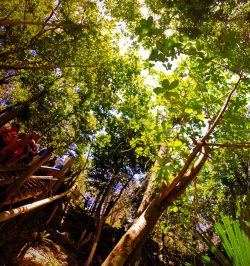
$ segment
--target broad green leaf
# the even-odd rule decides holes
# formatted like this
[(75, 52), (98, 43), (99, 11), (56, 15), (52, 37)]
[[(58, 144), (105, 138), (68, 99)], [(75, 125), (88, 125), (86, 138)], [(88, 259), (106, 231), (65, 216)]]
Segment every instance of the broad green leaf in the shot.
[(173, 212), (177, 212), (178, 211), (178, 207), (176, 206), (170, 206), (168, 209), (169, 214), (170, 213)]
[(146, 24), (148, 28), (151, 28), (153, 23), (153, 18), (151, 15), (149, 18), (148, 16), (147, 23)]
[(171, 89), (171, 90), (175, 88), (179, 85), (179, 81), (177, 80), (175, 80), (170, 84), (169, 89)]
[(154, 87), (154, 91), (153, 89), (154, 93), (157, 93), (155, 94), (159, 95), (157, 94), (164, 93), (165, 89), (164, 91), (164, 88), (160, 87), (156, 87), (155, 89)]
[(161, 83), (164, 89), (169, 89), (169, 84), (170, 84), (168, 79), (164, 79)]
[(164, 93), (164, 97), (168, 100), (170, 100), (172, 98), (179, 98), (179, 94), (177, 92), (173, 92), (169, 91)]
[(153, 171), (157, 171), (161, 169), (161, 167), (157, 166), (152, 167), (150, 170)]
[(175, 206), (172, 210), (174, 211), (172, 212), (177, 212), (178, 211), (178, 207)]
[(158, 50), (156, 49), (152, 49), (149, 57), (148, 60), (152, 60), (153, 61), (157, 59), (158, 55)]

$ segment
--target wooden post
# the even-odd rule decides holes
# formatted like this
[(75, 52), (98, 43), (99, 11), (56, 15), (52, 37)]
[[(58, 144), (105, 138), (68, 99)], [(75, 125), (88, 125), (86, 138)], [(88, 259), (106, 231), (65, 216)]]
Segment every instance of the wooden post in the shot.
[(74, 156), (70, 156), (70, 157), (63, 167), (62, 168), (62, 169), (53, 177), (59, 181), (56, 181), (52, 186), (52, 195), (54, 195), (54, 194), (57, 190), (63, 183), (66, 177), (65, 174), (67, 171), (69, 167), (72, 163), (74, 159)]
[(52, 148), (49, 148), (47, 152), (42, 155), (39, 159), (34, 161), (19, 177), (16, 181), (11, 184), (0, 196), (0, 206), (1, 208), (4, 203), (4, 202), (8, 200), (21, 186), (42, 164), (48, 160), (52, 153)]
[[(38, 197), (39, 200), (47, 196), (47, 193), (51, 191), (51, 196), (52, 195), (54, 195), (56, 191), (64, 181), (65, 179), (65, 174), (68, 169), (69, 166), (71, 165), (74, 158), (73, 156), (69, 158), (69, 159), (66, 163), (62, 168), (62, 169), (58, 171), (58, 172), (54, 177), (54, 179), (58, 179), (56, 181), (52, 180), (51, 179), (50, 189), (48, 186), (47, 191), (46, 191), (40, 195)], [(48, 191), (49, 189), (50, 191)]]

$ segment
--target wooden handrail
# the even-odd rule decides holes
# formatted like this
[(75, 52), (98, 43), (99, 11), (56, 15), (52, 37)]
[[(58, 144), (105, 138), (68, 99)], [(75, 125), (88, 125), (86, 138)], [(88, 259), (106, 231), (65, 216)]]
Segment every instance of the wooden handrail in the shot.
[(13, 209), (6, 211), (0, 213), (0, 222), (10, 219), (19, 215), (22, 214), (29, 212), (37, 208), (45, 205), (63, 197), (69, 193), (71, 191), (67, 191), (58, 195), (54, 196), (29, 204)]
[(8, 200), (21, 186), (39, 167), (45, 162), (46, 162), (51, 155), (52, 153), (52, 149), (48, 149), (48, 151), (44, 154), (37, 160), (32, 163), (19, 177), (19, 178), (15, 180), (15, 182), (10, 185), (2, 194), (0, 197), (1, 201), (0, 204), (0, 208), (4, 203), (4, 202)]
[(34, 176), (34, 175), (30, 177), (30, 179), (34, 179), (47, 180), (55, 180), (55, 181), (59, 179), (55, 178), (53, 177), (55, 176)]
[(60, 171), (60, 169), (54, 167), (44, 166), (43, 165), (39, 168), (41, 169), (48, 170), (53, 170)]

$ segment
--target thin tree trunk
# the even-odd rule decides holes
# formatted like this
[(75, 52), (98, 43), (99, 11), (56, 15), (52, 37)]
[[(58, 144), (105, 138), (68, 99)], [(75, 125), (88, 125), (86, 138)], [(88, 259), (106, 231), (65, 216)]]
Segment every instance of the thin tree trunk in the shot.
[(0, 117), (0, 127), (2, 127), (10, 121), (12, 120), (20, 114), (21, 110), (18, 108), (13, 108), (15, 109), (11, 109), (2, 115)]
[[(107, 195), (108, 191), (110, 187), (110, 185), (104, 192), (104, 193), (98, 195), (97, 199), (98, 199), (97, 203), (94, 205), (91, 211), (91, 216), (94, 212), (96, 213), (96, 217), (101, 216), (101, 208), (103, 204), (104, 200), (105, 202), (105, 198)], [(83, 240), (91, 224), (91, 219), (90, 217), (87, 225), (84, 229), (77, 243), (77, 248), (80, 248), (83, 244)], [(95, 223), (98, 219), (100, 218), (95, 218)], [(98, 202), (98, 206), (97, 204)], [(94, 229), (93, 231), (95, 231)], [(95, 239), (95, 236), (94, 237)]]
[(97, 229), (93, 242), (92, 247), (86, 262), (85, 262), (84, 266), (90, 266), (92, 263), (96, 250), (97, 246), (99, 242), (100, 237), (104, 222), (104, 217), (105, 216), (101, 215), (99, 221)]
[(55, 206), (53, 209), (52, 213), (51, 214), (47, 220), (45, 224), (46, 224), (46, 226), (50, 223), (54, 216), (59, 207), (60, 206)]
[(88, 26), (83, 24), (69, 23), (60, 23), (52, 22), (54, 23), (49, 23), (46, 21), (36, 21), (22, 20), (18, 19), (14, 20), (4, 19), (5, 20), (0, 20), (0, 26), (16, 26), (20, 25), (31, 26), (40, 26), (45, 27), (43, 26), (50, 27), (54, 27), (59, 28), (57, 27), (68, 28), (72, 28), (70, 29), (77, 28), (82, 28), (86, 29), (90, 28)]
[(131, 180), (130, 179), (124, 184), (119, 193), (114, 201), (111, 201), (107, 199), (110, 198), (111, 191), (115, 184), (115, 180), (114, 178), (112, 182), (111, 182), (109, 187), (104, 194), (102, 199), (97, 209), (99, 211), (96, 213), (100, 213), (100, 215), (98, 218), (97, 228), (96, 232), (90, 252), (87, 260), (84, 266), (90, 266), (92, 263), (100, 237), (103, 226), (110, 212), (120, 198), (125, 188), (127, 187)]
[(70, 208), (70, 200), (72, 200), (68, 197), (66, 200), (66, 201), (63, 202), (64, 206), (63, 205), (62, 212), (63, 212), (62, 217), (60, 221), (60, 226), (62, 226), (64, 224), (66, 216)]
[[(149, 172), (148, 179), (149, 179), (148, 184), (141, 203), (137, 211), (137, 213), (136, 217), (139, 217), (145, 209), (146, 207), (149, 203), (155, 196), (154, 190), (156, 183), (156, 176), (158, 171), (156, 170), (155, 170), (150, 173)], [(166, 148), (162, 145), (159, 150), (158, 155), (158, 157), (163, 158), (166, 152)], [(157, 160), (154, 164), (154, 167), (159, 167), (160, 165), (160, 164)]]
[(65, 65), (61, 64), (57, 65), (52, 64), (50, 65), (32, 65), (22, 64), (12, 65), (4, 64), (0, 64), (0, 69), (7, 70), (13, 69), (14, 70), (31, 70), (35, 71), (44, 70), (51, 70), (57, 68), (87, 68), (96, 67), (93, 65)]
[[(155, 170), (148, 174), (148, 184), (142, 200), (140, 205), (137, 211), (135, 222), (137, 218), (141, 215), (151, 201), (156, 197), (156, 192), (155, 194), (154, 190), (156, 183), (156, 176), (158, 171), (156, 170)], [(126, 265), (131, 265), (131, 266), (135, 265), (135, 264), (137, 260), (140, 256), (142, 252), (143, 245), (144, 245), (146, 241), (146, 237), (144, 237), (137, 245), (129, 256), (126, 261)], [(162, 159), (168, 150), (162, 145), (161, 146), (158, 153), (158, 157)], [(154, 163), (154, 167), (160, 167), (160, 164), (158, 160)]]
[(0, 115), (1, 115), (11, 110), (15, 107), (19, 105), (17, 104), (14, 105), (9, 107), (8, 107), (0, 111)]

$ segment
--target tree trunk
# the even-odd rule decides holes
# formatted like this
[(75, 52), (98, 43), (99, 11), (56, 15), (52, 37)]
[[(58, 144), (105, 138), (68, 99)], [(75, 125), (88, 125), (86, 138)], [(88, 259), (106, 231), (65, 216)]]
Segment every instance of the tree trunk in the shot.
[[(149, 203), (155, 196), (154, 190), (156, 183), (155, 179), (158, 171), (157, 170), (153, 170), (148, 176), (148, 184), (145, 192), (144, 193), (142, 201), (137, 211), (137, 215), (135, 216), (139, 217), (148, 205)], [(166, 148), (162, 145), (159, 150), (158, 155), (158, 157), (163, 158), (166, 152)], [(160, 164), (157, 160), (154, 164), (154, 167), (159, 167), (160, 165)]]
[(99, 219), (98, 226), (96, 232), (91, 249), (91, 250), (88, 257), (86, 262), (85, 262), (84, 266), (90, 266), (92, 263), (96, 250), (97, 246), (99, 242), (100, 237), (104, 222), (104, 217), (102, 214)]
[(46, 21), (37, 21), (21, 20), (17, 19), (15, 20), (3, 19), (5, 20), (0, 20), (0, 26), (16, 26), (20, 25), (31, 26), (40, 26), (45, 27), (43, 26), (50, 27), (54, 27), (59, 28), (57, 27), (68, 28), (72, 28), (70, 29), (76, 28), (80, 29), (81, 28), (87, 29), (89, 28), (88, 26), (83, 24), (69, 23), (56, 23), (58, 22), (49, 23)]
[[(163, 188), (159, 196), (158, 196), (150, 202), (147, 208), (140, 216), (123, 236), (109, 255), (104, 262), (102, 266), (110, 266), (123, 265), (129, 256), (138, 246), (143, 239), (143, 238), (147, 237), (163, 212), (170, 205), (182, 194), (190, 183), (199, 172), (206, 161), (209, 150), (208, 146), (204, 144), (211, 134), (222, 117), (228, 106), (231, 98), (233, 94), (239, 85), (242, 77), (240, 75), (237, 82), (231, 90), (226, 98), (224, 103), (214, 121), (207, 131), (194, 148), (185, 162), (183, 167), (178, 174), (167, 188)], [(199, 152), (202, 152), (195, 164), (191, 167), (194, 160)]]
[[(140, 205), (137, 211), (136, 218), (138, 218), (143, 212), (150, 202), (156, 197), (156, 193), (154, 191), (156, 183), (156, 176), (158, 171), (154, 170), (148, 174), (148, 184), (144, 194)], [(126, 261), (126, 265), (131, 265), (131, 266), (135, 265), (135, 264), (137, 260), (140, 256), (142, 252), (143, 245), (145, 244), (147, 237), (144, 237), (137, 245), (134, 249), (132, 253), (131, 253)], [(167, 150), (162, 144), (158, 152), (158, 157), (163, 158), (167, 151)], [(154, 164), (154, 167), (160, 167), (160, 163), (157, 159)]]
[(141, 215), (124, 235), (113, 250), (111, 252), (102, 265), (103, 266), (109, 266), (124, 265), (124, 264), (129, 256), (143, 241), (148, 236), (160, 217), (164, 210), (169, 206), (181, 195), (197, 173), (199, 172), (201, 168), (207, 160), (207, 156), (208, 150), (203, 149), (203, 153), (199, 157), (199, 158), (195, 164), (186, 174), (182, 176), (183, 180), (178, 186), (175, 186), (173, 190), (166, 197), (162, 198), (162, 194), (160, 195), (151, 202), (150, 203), (145, 211)]
[(113, 250), (109, 255), (102, 265), (105, 266), (111, 266), (124, 265), (124, 264), (128, 257), (137, 245), (142, 240), (144, 236), (149, 234), (154, 226), (161, 215), (161, 208), (157, 204), (154, 199), (147, 208), (141, 215), (137, 220), (124, 235)]
[(15, 108), (11, 109), (3, 114), (3, 115), (0, 116), (0, 127), (2, 127), (10, 121), (12, 120), (20, 114), (21, 110), (18, 108)]
[(7, 107), (4, 109), (0, 111), (0, 115), (1, 115), (11, 110), (15, 107), (19, 105), (17, 104), (14, 105), (9, 107)]
[(52, 70), (56, 68), (87, 68), (96, 67), (93, 65), (65, 65), (61, 64), (57, 65), (53, 64), (49, 65), (34, 65), (20, 64), (14, 65), (4, 64), (0, 64), (0, 69), (5, 70), (11, 70), (9, 69), (16, 70), (30, 70), (35, 71), (44, 70), (44, 71), (48, 70)]
[(58, 205), (56, 206), (54, 206), (54, 207), (51, 214), (50, 215), (45, 224), (46, 224), (47, 227), (48, 225), (51, 221), (56, 213), (59, 207)]

